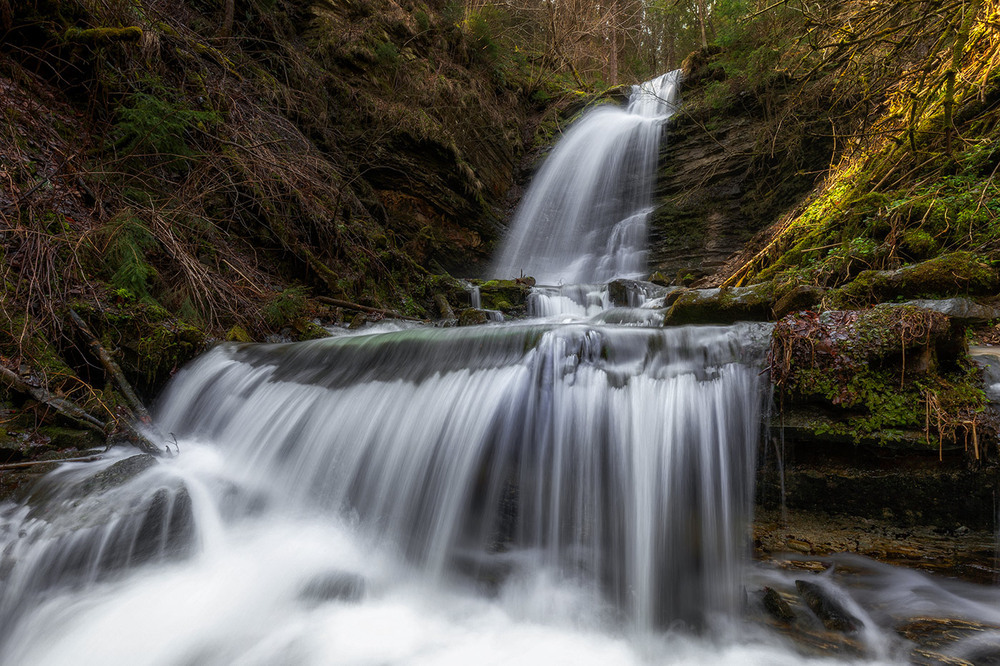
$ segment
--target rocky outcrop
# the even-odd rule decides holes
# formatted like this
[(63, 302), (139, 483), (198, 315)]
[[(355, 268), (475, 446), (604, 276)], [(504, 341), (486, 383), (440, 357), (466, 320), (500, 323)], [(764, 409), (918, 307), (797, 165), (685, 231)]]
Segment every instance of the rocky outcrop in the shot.
[(713, 53), (699, 52), (685, 63), (681, 111), (670, 120), (662, 143), (654, 209), (649, 228), (651, 272), (659, 271), (681, 283), (687, 278), (698, 278), (712, 273), (757, 234), (795, 206), (813, 187), (819, 174), (827, 168), (834, 150), (828, 117), (833, 110), (819, 108), (779, 123), (769, 111), (793, 96), (796, 83), (777, 74), (753, 88), (730, 77)]

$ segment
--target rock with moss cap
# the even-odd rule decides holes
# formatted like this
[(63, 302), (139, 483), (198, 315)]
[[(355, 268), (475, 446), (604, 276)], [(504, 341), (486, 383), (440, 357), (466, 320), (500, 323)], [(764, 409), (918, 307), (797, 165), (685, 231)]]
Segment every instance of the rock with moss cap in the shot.
[(883, 304), (867, 310), (814, 312), (803, 312), (787, 316), (775, 325), (769, 356), (771, 379), (782, 392), (784, 405), (791, 409), (817, 410), (831, 417), (816, 434), (837, 434), (855, 442), (874, 438), (882, 444), (921, 432), (926, 439), (953, 439), (976, 427), (980, 438), (990, 429), (983, 417), (986, 401), (977, 372), (964, 362), (966, 349), (962, 327), (952, 326), (946, 314), (907, 305)]
[(472, 308), (468, 308), (461, 311), (458, 317), (458, 326), (472, 326), (485, 324), (490, 320), (487, 312), (481, 309)]
[(534, 280), (529, 277), (516, 280), (493, 280), (482, 282), (473, 280), (473, 284), (479, 286), (481, 305), (483, 309), (500, 311), (506, 314), (523, 314), (527, 308), (527, 302)]
[(910, 265), (891, 271), (863, 271), (851, 282), (829, 294), (827, 301), (830, 306), (836, 308), (861, 307), (876, 303), (904, 299), (936, 298), (963, 295), (990, 295), (995, 293), (998, 285), (997, 273), (984, 258), (968, 252), (953, 252), (919, 263)]
[(771, 319), (774, 302), (774, 290), (770, 282), (745, 287), (694, 289), (683, 292), (674, 300), (665, 318), (665, 325), (713, 324), (728, 324), (740, 321), (766, 321)]

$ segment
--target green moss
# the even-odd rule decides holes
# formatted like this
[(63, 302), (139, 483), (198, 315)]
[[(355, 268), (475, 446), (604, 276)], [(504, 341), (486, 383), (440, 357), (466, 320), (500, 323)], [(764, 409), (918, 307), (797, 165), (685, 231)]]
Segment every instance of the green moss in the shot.
[(986, 259), (968, 252), (954, 252), (917, 264), (910, 265), (894, 271), (863, 271), (850, 283), (832, 292), (828, 299), (829, 306), (836, 308), (857, 307), (879, 302), (899, 299), (936, 298), (960, 295), (976, 295), (991, 294), (997, 287), (997, 274)]
[(320, 339), (330, 337), (331, 334), (321, 326), (305, 318), (299, 318), (292, 322), (292, 328), (297, 334), (298, 340), (302, 341)]
[(903, 234), (899, 246), (901, 251), (914, 260), (922, 260), (933, 256), (939, 249), (939, 244), (931, 234), (922, 229), (911, 229)]
[(306, 308), (307, 289), (303, 287), (288, 287), (270, 298), (262, 309), (263, 318), (268, 325), (274, 328), (279, 328), (286, 325), (303, 314)]
[(242, 326), (234, 326), (226, 333), (225, 340), (228, 341), (233, 342), (250, 343), (255, 341), (253, 339), (249, 334)]
[[(945, 316), (910, 306), (883, 305), (867, 311), (799, 314), (784, 318), (775, 328), (771, 353), (771, 377), (782, 390), (789, 404), (813, 404), (840, 413), (833, 423), (818, 425), (817, 434), (836, 434), (848, 436), (855, 441), (873, 440), (883, 444), (926, 429), (927, 439), (932, 433), (950, 440), (979, 420), (986, 404), (980, 376), (970, 363), (942, 356), (952, 333)], [(989, 428), (983, 425), (982, 436)]]

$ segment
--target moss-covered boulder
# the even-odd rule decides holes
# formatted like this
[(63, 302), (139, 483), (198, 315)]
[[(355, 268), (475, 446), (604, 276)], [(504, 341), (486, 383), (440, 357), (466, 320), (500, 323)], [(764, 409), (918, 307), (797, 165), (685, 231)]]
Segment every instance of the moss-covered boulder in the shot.
[(937, 298), (964, 295), (990, 295), (996, 292), (998, 284), (997, 273), (986, 259), (969, 252), (955, 252), (890, 271), (863, 271), (853, 281), (830, 293), (826, 302), (833, 308), (863, 307), (871, 304), (902, 299)]
[(298, 318), (292, 322), (292, 328), (296, 334), (297, 340), (302, 341), (326, 338), (331, 335), (327, 330), (317, 323), (311, 320), (304, 318)]
[(986, 401), (977, 370), (967, 361), (965, 343), (961, 327), (954, 327), (945, 314), (912, 306), (884, 304), (867, 310), (814, 312), (802, 312), (784, 317), (774, 328), (769, 358), (771, 378), (782, 394), (782, 404), (791, 409), (817, 410), (825, 417), (817, 420), (816, 435), (839, 434), (854, 442), (873, 438), (882, 443), (913, 437), (914, 433), (923, 433), (925, 441), (937, 444), (963, 436), (984, 437), (993, 427), (986, 413)]
[(476, 281), (472, 282), (479, 287), (481, 305), (483, 309), (500, 311), (506, 314), (520, 315), (526, 312), (528, 299), (534, 280), (529, 277), (516, 280), (493, 280), (482, 282)]
[(824, 288), (812, 285), (799, 285), (787, 291), (778, 299), (773, 307), (773, 315), (775, 319), (780, 319), (793, 312), (813, 309), (819, 306), (826, 292)]
[(665, 318), (664, 325), (717, 324), (727, 324), (739, 321), (766, 321), (771, 319), (774, 302), (774, 290), (770, 282), (746, 287), (694, 289), (680, 293), (674, 300)]
[(470, 326), (486, 324), (489, 320), (489, 316), (487, 312), (483, 310), (474, 308), (468, 308), (461, 311), (458, 317), (458, 326)]

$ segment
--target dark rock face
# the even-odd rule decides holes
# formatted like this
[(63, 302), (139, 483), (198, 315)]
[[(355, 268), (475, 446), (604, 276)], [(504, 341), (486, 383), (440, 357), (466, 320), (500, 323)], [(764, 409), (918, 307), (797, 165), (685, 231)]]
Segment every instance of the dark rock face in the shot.
[[(796, 83), (777, 78), (757, 90), (746, 90), (726, 81), (725, 71), (709, 57), (692, 59), (685, 65), (681, 110), (668, 124), (660, 153), (660, 166), (655, 193), (655, 209), (649, 225), (650, 268), (674, 279), (676, 284), (713, 273), (752, 238), (801, 201), (830, 162), (834, 150), (829, 121), (830, 109), (817, 109), (780, 126), (767, 110), (794, 94)], [(724, 105), (717, 108), (712, 101), (719, 86), (727, 86)]]
[(787, 601), (785, 601), (777, 591), (769, 587), (765, 587), (762, 601), (765, 609), (773, 618), (784, 624), (791, 624), (796, 620), (795, 615)]
[(858, 631), (863, 626), (863, 622), (852, 614), (835, 598), (820, 585), (804, 580), (796, 580), (795, 585), (800, 595), (812, 611), (823, 623), (826, 628), (833, 631), (850, 632)]

